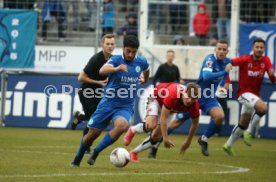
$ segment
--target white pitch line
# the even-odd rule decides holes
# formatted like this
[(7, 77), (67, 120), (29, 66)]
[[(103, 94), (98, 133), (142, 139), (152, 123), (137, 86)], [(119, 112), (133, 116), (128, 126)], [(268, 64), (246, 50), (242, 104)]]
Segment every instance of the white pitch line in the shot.
[(16, 148), (24, 148), (22, 149), (27, 148), (41, 148), (45, 149), (50, 148), (48, 149), (59, 148), (76, 148), (76, 146), (16, 146)]
[[(81, 176), (146, 176), (155, 175), (159, 176), (170, 175), (181, 175), (202, 174), (225, 174), (238, 173), (242, 173), (250, 171), (250, 169), (236, 166), (226, 165), (221, 164), (211, 163), (192, 161), (167, 160), (158, 159), (156, 160), (145, 159), (145, 160), (149, 160), (152, 162), (156, 162), (173, 163), (171, 162), (178, 163), (189, 163), (198, 165), (209, 166), (213, 166), (226, 168), (230, 169), (230, 170), (207, 172), (209, 171), (203, 172), (177, 172), (147, 173), (144, 172), (140, 173), (88, 173), (63, 173), (39, 174), (41, 175), (33, 174), (35, 175), (28, 174), (6, 175), (0, 175), (0, 178), (37, 178), (46, 177), (44, 178), (51, 177), (60, 177)], [(72, 155), (72, 153), (57, 152), (41, 151), (16, 150), (10, 150), (0, 149), (0, 151), (24, 152), (29, 153), (37, 153), (42, 154), (46, 153), (49, 154), (68, 155)]]

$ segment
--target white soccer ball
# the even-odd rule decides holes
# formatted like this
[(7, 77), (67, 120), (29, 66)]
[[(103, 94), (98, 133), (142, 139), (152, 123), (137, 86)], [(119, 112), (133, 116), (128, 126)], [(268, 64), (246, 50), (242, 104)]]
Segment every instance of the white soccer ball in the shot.
[(119, 167), (123, 167), (127, 165), (130, 160), (130, 155), (128, 151), (126, 149), (118, 147), (119, 148), (116, 148), (111, 152), (110, 157), (110, 161), (114, 166)]

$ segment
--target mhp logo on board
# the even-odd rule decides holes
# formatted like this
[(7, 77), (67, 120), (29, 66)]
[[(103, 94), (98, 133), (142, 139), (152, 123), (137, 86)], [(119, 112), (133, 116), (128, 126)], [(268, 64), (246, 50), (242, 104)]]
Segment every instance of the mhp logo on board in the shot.
[(251, 53), (252, 51), (252, 46), (253, 40), (257, 38), (261, 38), (266, 41), (266, 48), (265, 55), (267, 55), (271, 60), (273, 65), (275, 70), (276, 66), (276, 57), (275, 53), (276, 45), (276, 24), (241, 24), (240, 27), (240, 40), (239, 45), (240, 43), (239, 54), (242, 55), (246, 55)]

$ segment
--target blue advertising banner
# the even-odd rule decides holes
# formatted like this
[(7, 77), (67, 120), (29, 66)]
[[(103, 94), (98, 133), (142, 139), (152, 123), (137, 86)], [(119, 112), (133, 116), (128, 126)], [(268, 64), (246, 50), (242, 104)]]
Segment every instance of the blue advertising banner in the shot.
[(240, 44), (239, 50), (239, 54), (242, 55), (250, 54), (251, 53), (252, 45), (253, 40), (257, 38), (261, 38), (266, 41), (266, 48), (265, 55), (269, 57), (274, 65), (274, 70), (276, 67), (276, 40), (276, 24), (241, 24), (240, 27), (240, 31), (239, 35), (240, 37), (239, 41), (240, 40), (239, 44)]
[(9, 68), (34, 68), (35, 50), (36, 33), (37, 25), (37, 12), (33, 11), (23, 10), (11, 10), (1, 9), (0, 12), (0, 67)]
[[(5, 126), (23, 127), (44, 128), (70, 128), (73, 112), (77, 110), (81, 111), (82, 109), (77, 93), (78, 91), (79, 83), (76, 76), (35, 75), (27, 74), (22, 75), (9, 75), (8, 80), (8, 85), (6, 97), (6, 102), (5, 113), (6, 117)], [(262, 98), (267, 102), (268, 108), (268, 112), (262, 119), (260, 123), (261, 128), (260, 132), (261, 138), (276, 138), (276, 124), (275, 120), (276, 116), (276, 92), (274, 84), (264, 83), (262, 89)], [(227, 101), (228, 107), (228, 113), (224, 124), (222, 127), (220, 134), (225, 136), (229, 136), (234, 126), (238, 123), (240, 110), (241, 107), (235, 96), (235, 93), (231, 93), (232, 97)], [(146, 112), (145, 111), (148, 93), (151, 93), (152, 86), (150, 82), (142, 86), (139, 91), (140, 95), (135, 105), (135, 113), (133, 117), (133, 123), (137, 123), (143, 121)], [(200, 124), (196, 134), (202, 134), (206, 129), (210, 120), (210, 117), (202, 113), (200, 117)], [(176, 129), (175, 133), (188, 133), (191, 122), (187, 120), (182, 126)], [(237, 87), (237, 83), (232, 83), (235, 91)], [(78, 126), (79, 129), (86, 125), (84, 124)]]

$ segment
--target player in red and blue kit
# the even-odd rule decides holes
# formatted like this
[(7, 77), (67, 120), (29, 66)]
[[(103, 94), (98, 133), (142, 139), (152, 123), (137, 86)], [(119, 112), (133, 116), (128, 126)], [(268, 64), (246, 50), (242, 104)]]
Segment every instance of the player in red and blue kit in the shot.
[[(268, 56), (263, 56), (265, 49), (265, 41), (261, 39), (255, 39), (253, 42), (253, 46), (252, 48), (254, 54), (250, 55), (241, 56), (232, 60), (232, 64), (239, 67), (239, 85), (237, 94), (238, 100), (242, 105), (240, 120), (238, 124), (234, 127), (230, 137), (223, 147), (224, 151), (231, 156), (236, 155), (232, 147), (237, 140), (244, 134), (244, 141), (247, 145), (251, 146), (251, 131), (254, 126), (260, 121), (261, 117), (265, 115), (267, 111), (267, 106), (265, 102), (260, 98), (260, 92), (261, 86), (265, 73), (267, 73), (272, 83), (276, 82), (275, 81), (275, 73), (272, 64)], [(248, 126), (249, 125), (248, 131), (244, 132)]]
[[(124, 145), (129, 145), (133, 138), (136, 133), (151, 132), (150, 136), (146, 138), (143, 142), (130, 152), (131, 158), (132, 161), (137, 162), (138, 160), (138, 153), (150, 148), (160, 142), (161, 137), (163, 137), (165, 147), (170, 148), (174, 146), (172, 142), (168, 138), (168, 134), (170, 134), (170, 129), (171, 125), (168, 129), (167, 126), (167, 119), (172, 113), (181, 112), (188, 114), (192, 120), (192, 124), (190, 130), (189, 135), (187, 139), (183, 144), (181, 148), (181, 153), (184, 153), (186, 149), (190, 146), (191, 142), (197, 128), (199, 120), (199, 104), (197, 99), (198, 95), (199, 86), (194, 83), (189, 83), (185, 88), (183, 85), (171, 82), (172, 83), (162, 83), (158, 85), (154, 88), (154, 93), (148, 98), (147, 109), (146, 117), (145, 122), (142, 122), (130, 127), (124, 138)], [(158, 120), (160, 119), (160, 127), (159, 125)]]
[[(134, 103), (137, 93), (139, 82), (147, 82), (149, 77), (149, 66), (146, 59), (141, 56), (136, 56), (139, 46), (139, 42), (136, 36), (130, 35), (124, 37), (123, 44), (123, 54), (111, 57), (105, 65), (98, 71), (103, 75), (108, 75), (108, 82), (104, 90), (104, 95), (95, 112), (91, 117), (88, 123), (89, 132), (82, 138), (78, 151), (71, 165), (73, 167), (79, 167), (84, 154), (87, 149), (98, 137), (101, 133), (109, 124), (112, 120), (114, 126), (105, 136), (99, 144), (93, 150), (87, 161), (87, 164), (94, 165), (99, 153), (107, 147), (113, 144), (121, 135), (121, 134), (127, 130), (133, 111)], [(139, 78), (143, 72), (143, 79)]]
[(220, 105), (215, 96), (215, 92), (219, 85), (223, 87), (226, 81), (228, 74), (232, 67), (230, 59), (225, 56), (228, 54), (228, 42), (225, 40), (219, 40), (216, 46), (215, 50), (215, 54), (211, 54), (207, 56), (203, 62), (198, 81), (197, 82), (201, 88), (201, 95), (199, 98), (199, 102), (201, 110), (212, 117), (206, 131), (198, 140), (201, 147), (201, 151), (204, 156), (209, 156), (208, 145), (208, 139), (215, 134), (222, 124), (224, 120), (224, 112)]

